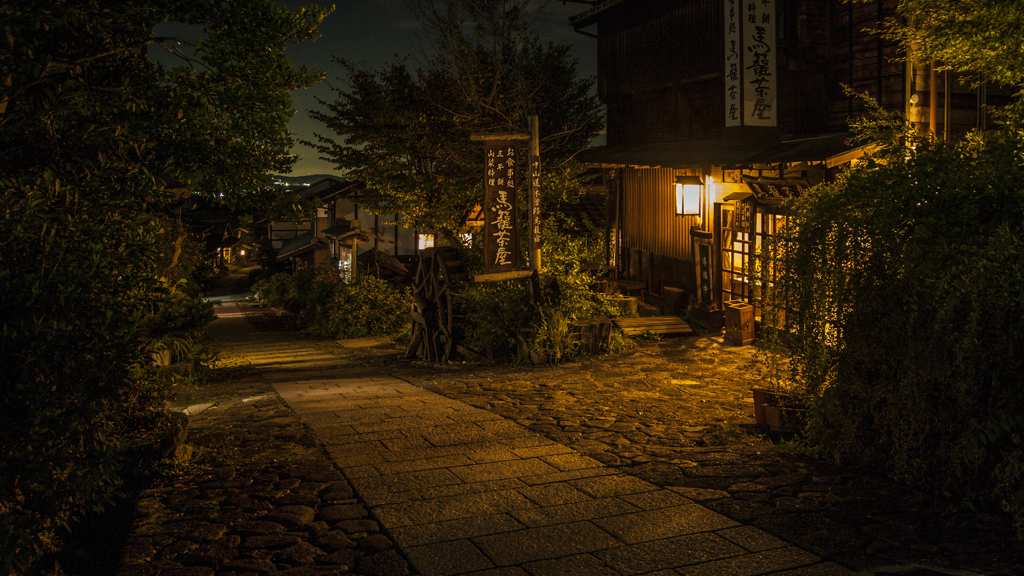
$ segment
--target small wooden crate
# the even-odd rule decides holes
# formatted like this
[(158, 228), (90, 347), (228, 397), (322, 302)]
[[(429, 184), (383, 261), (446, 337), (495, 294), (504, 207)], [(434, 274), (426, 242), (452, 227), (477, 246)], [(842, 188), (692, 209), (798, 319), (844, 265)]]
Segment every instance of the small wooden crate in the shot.
[(750, 304), (742, 302), (730, 302), (725, 306), (724, 315), (725, 333), (727, 338), (733, 343), (737, 345), (746, 345), (754, 342), (754, 307)]

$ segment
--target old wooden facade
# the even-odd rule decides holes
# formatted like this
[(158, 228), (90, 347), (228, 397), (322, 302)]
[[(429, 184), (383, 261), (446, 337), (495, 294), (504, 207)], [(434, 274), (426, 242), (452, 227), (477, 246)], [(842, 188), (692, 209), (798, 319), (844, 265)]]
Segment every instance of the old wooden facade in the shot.
[[(864, 152), (849, 143), (848, 121), (866, 112), (863, 101), (848, 94), (843, 85), (875, 99), (886, 109), (906, 112), (919, 128), (952, 138), (985, 125), (984, 106), (1004, 104), (1007, 92), (931, 72), (930, 63), (915, 66), (904, 61), (901, 47), (871, 32), (896, 14), (897, 0), (879, 0), (855, 3), (831, 0), (603, 0), (570, 20), (576, 31), (596, 37), (598, 56), (598, 96), (607, 107), (607, 146), (586, 151), (581, 157), (594, 166), (606, 168), (606, 182), (615, 198), (613, 257), (622, 277), (645, 283), (647, 297), (656, 303), (667, 286), (683, 288), (698, 305), (701, 275), (706, 273), (711, 287), (704, 309), (720, 310), (731, 301), (741, 300), (757, 304), (758, 292), (750, 276), (759, 245), (784, 222), (783, 200), (815, 184), (831, 179)], [(697, 175), (707, 183), (699, 216), (676, 216), (672, 186), (679, 175)], [(703, 269), (699, 264), (702, 250), (711, 256)]]
[[(376, 214), (360, 206), (360, 194), (365, 188), (364, 183), (330, 178), (321, 180), (300, 191), (299, 196), (317, 204), (316, 214), (301, 222), (273, 221), (268, 223), (268, 233), (279, 260), (291, 262), (295, 267), (318, 266), (328, 264), (336, 265), (342, 275), (350, 274), (352, 250), (356, 250), (361, 261), (370, 252), (402, 258), (416, 255), (425, 239), (416, 230), (403, 226), (400, 214)], [(356, 226), (361, 234), (352, 236)], [(360, 241), (351, 242), (353, 237)]]

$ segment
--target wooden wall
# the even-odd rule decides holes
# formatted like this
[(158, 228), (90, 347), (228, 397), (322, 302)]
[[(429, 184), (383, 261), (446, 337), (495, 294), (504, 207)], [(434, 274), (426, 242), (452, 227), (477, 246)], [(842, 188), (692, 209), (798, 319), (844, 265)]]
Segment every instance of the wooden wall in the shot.
[(885, 108), (891, 110), (903, 110), (905, 95), (905, 64), (898, 60), (901, 55), (898, 45), (883, 39), (869, 30), (881, 27), (881, 22), (895, 15), (899, 0), (876, 0), (869, 2), (855, 3), (830, 0), (828, 55), (829, 64), (827, 81), (829, 106), (828, 125), (833, 131), (845, 129), (849, 118), (865, 114), (866, 110), (861, 100), (844, 95), (842, 84), (850, 86), (859, 94), (867, 93)]
[(721, 0), (649, 0), (625, 3), (622, 9), (612, 11), (600, 21), (598, 47), (598, 94), (608, 107), (608, 144), (622, 144), (711, 137), (720, 130), (724, 115), (722, 79), (722, 35), (723, 17)]
[(689, 228), (697, 223), (696, 216), (675, 216), (674, 184), (677, 171), (670, 169), (643, 169), (625, 168), (623, 172), (623, 245), (628, 247), (683, 260), (693, 260)]
[[(598, 28), (598, 94), (608, 108), (608, 141), (610, 145), (718, 138), (724, 125), (723, 48), (723, 0), (638, 0), (620, 4), (601, 17)], [(837, 0), (777, 0), (778, 21), (779, 131), (784, 134), (818, 134), (845, 130), (850, 117), (864, 113), (863, 104), (843, 92), (844, 83), (879, 100), (887, 109), (904, 109), (904, 65), (898, 59), (898, 46), (869, 32), (894, 13), (899, 0), (878, 0), (854, 3)]]

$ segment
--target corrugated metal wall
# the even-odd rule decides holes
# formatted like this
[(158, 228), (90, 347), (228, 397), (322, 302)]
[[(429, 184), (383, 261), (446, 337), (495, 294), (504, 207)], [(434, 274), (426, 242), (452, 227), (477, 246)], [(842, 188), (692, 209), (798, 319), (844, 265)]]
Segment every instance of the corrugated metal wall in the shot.
[(696, 216), (675, 216), (674, 184), (676, 175), (684, 172), (662, 168), (642, 169), (624, 168), (623, 173), (623, 248), (641, 250), (690, 262), (694, 261), (690, 227), (699, 223)]

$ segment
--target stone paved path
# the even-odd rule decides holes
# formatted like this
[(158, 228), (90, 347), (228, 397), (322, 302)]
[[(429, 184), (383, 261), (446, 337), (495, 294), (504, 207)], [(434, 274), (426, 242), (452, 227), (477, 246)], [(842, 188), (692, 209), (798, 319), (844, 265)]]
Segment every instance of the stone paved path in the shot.
[(371, 512), (416, 569), (425, 576), (457, 574), (504, 575), (724, 574), (747, 575), (774, 573), (796, 576), (838, 575), (850, 572), (751, 526), (745, 526), (700, 505), (678, 493), (625, 474), (492, 413), (434, 393), (385, 374), (387, 366), (355, 367), (344, 363), (320, 342), (242, 333), (228, 344), (232, 353), (249, 359), (318, 438)]

